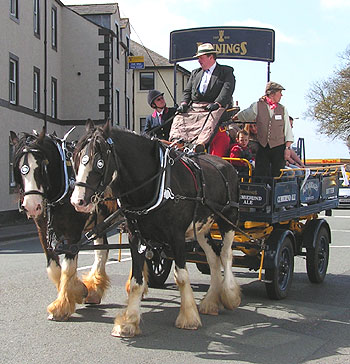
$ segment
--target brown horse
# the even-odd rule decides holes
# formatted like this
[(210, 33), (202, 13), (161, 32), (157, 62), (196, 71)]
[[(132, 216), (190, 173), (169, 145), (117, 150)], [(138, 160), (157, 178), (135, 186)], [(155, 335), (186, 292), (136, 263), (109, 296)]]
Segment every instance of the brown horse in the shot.
[[(178, 328), (197, 329), (201, 323), (186, 268), (186, 240), (195, 238), (206, 254), (210, 268), (211, 282), (208, 292), (200, 304), (200, 313), (217, 315), (222, 304), (226, 309), (233, 309), (240, 304), (240, 289), (232, 273), (232, 245), (234, 234), (233, 225), (238, 217), (238, 177), (233, 167), (227, 162), (218, 157), (205, 154), (193, 156), (193, 162), (187, 161), (171, 148), (166, 148), (158, 141), (116, 128), (112, 128), (108, 122), (103, 128), (96, 127), (91, 123), (87, 123), (87, 133), (79, 142), (75, 151), (74, 165), (77, 171), (76, 185), (70, 200), (78, 211), (88, 212), (93, 210), (96, 197), (104, 193), (105, 186), (109, 185), (117, 198), (134, 236), (139, 237), (130, 241), (132, 260), (132, 276), (127, 307), (123, 314), (117, 316), (112, 335), (125, 337), (137, 335), (140, 331), (140, 302), (146, 286), (144, 270), (145, 250), (152, 249), (155, 242), (166, 247), (175, 261), (175, 280), (180, 290), (181, 298), (181, 308), (175, 324)], [(211, 226), (215, 221), (218, 225), (222, 236), (222, 244), (220, 252), (214, 251), (208, 240)], [(225, 270), (222, 278), (221, 269)]]
[[(77, 275), (77, 254), (66, 254), (60, 263), (59, 257), (54, 250), (54, 243), (56, 239), (62, 238), (69, 244), (73, 244), (80, 240), (83, 230), (89, 230), (98, 222), (115, 210), (116, 203), (110, 202), (102, 204), (91, 214), (77, 213), (69, 201), (72, 190), (69, 179), (69, 159), (66, 155), (72, 152), (72, 146), (53, 135), (46, 135), (44, 130), (39, 134), (25, 134), (20, 139), (14, 132), (10, 132), (10, 136), (15, 148), (15, 156), (14, 171), (15, 179), (20, 191), (20, 203), (23, 210), (27, 213), (28, 217), (33, 218), (37, 228), (40, 241), (47, 260), (47, 272), (49, 277), (55, 285), (58, 293), (57, 297), (47, 308), (49, 319), (61, 321), (66, 320), (75, 312), (76, 304), (87, 303), (99, 303), (109, 285), (109, 279), (105, 270), (105, 266), (108, 256), (108, 250), (95, 251), (95, 261), (90, 272), (81, 281)], [(106, 237), (97, 239), (94, 243), (98, 245), (108, 242)]]

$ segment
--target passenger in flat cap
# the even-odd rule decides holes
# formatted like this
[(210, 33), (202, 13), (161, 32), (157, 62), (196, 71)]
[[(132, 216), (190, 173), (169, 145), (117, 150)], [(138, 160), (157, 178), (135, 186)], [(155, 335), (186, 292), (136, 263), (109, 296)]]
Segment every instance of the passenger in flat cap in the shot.
[(257, 128), (257, 140), (259, 144), (256, 156), (255, 171), (255, 176), (270, 176), (275, 177), (280, 175), (280, 169), (284, 168), (286, 161), (290, 158), (291, 152), (291, 146), (294, 139), (287, 109), (280, 103), (282, 92), (285, 88), (278, 83), (270, 81), (265, 88), (265, 94), (256, 102), (252, 103), (250, 107), (239, 112), (233, 119), (245, 122), (255, 120)]

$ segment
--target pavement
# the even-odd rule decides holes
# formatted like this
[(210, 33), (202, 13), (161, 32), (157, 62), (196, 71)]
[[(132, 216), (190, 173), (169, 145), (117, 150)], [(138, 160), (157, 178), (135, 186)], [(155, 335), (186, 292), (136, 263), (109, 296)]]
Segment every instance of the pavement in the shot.
[(31, 220), (27, 222), (21, 222), (14, 225), (6, 225), (0, 226), (0, 242), (5, 242), (13, 240), (17, 240), (23, 238), (29, 238), (36, 237), (37, 235), (37, 230), (35, 225), (33, 221)]

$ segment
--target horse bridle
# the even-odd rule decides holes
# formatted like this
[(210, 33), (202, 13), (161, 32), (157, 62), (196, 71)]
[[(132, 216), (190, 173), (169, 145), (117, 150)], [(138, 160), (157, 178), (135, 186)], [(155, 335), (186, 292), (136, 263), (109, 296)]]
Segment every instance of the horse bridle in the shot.
[[(93, 162), (92, 170), (96, 173), (102, 176), (100, 182), (96, 188), (85, 182), (76, 181), (74, 185), (76, 186), (83, 187), (89, 189), (93, 191), (91, 198), (91, 202), (95, 202), (101, 199), (106, 188), (109, 183), (108, 182), (109, 177), (108, 175), (110, 168), (111, 163), (114, 162), (116, 169), (118, 164), (117, 159), (116, 153), (113, 144), (114, 144), (112, 139), (108, 137), (105, 141), (103, 137), (101, 139), (107, 146), (106, 156), (107, 162), (103, 159), (101, 154), (103, 154), (99, 152), (92, 156)], [(90, 143), (91, 139), (88, 139), (84, 155), (80, 159), (81, 164), (86, 165), (90, 160)], [(94, 162), (97, 158), (96, 166)]]
[(42, 156), (42, 160), (41, 164), (42, 172), (41, 170), (42, 177), (46, 179), (47, 183), (47, 186), (43, 185), (44, 192), (43, 192), (39, 190), (34, 190), (24, 191), (23, 187), (21, 185), (21, 194), (24, 198), (24, 196), (33, 195), (40, 195), (44, 197), (46, 197), (46, 193), (48, 188), (49, 188), (49, 179), (47, 170), (48, 160), (44, 154), (41, 150), (36, 148), (32, 148), (28, 146), (24, 147), (21, 154), (19, 158), (19, 162), (21, 160), (24, 155), (24, 162), (20, 169), (20, 172), (22, 176), (24, 176), (29, 173), (30, 169), (30, 167), (28, 161), (28, 154), (30, 153), (34, 155), (37, 154), (41, 156)]

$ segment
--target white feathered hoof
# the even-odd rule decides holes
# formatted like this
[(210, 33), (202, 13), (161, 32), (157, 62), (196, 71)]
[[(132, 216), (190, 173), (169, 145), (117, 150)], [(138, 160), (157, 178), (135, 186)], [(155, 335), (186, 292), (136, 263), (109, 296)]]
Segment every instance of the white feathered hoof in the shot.
[(130, 316), (128, 316), (125, 311), (123, 314), (119, 314), (116, 318), (114, 324), (113, 331), (112, 329), (111, 335), (115, 337), (133, 337), (140, 334), (141, 332), (139, 325), (140, 320), (141, 319), (136, 317), (136, 315)]
[(176, 320), (175, 325), (177, 328), (191, 330), (197, 330), (200, 326), (201, 328), (202, 324), (197, 309), (188, 314), (188, 313), (184, 314), (181, 310)]
[(201, 302), (199, 306), (199, 312), (202, 314), (209, 315), (213, 315), (215, 316), (219, 314), (219, 304), (218, 302), (210, 301), (206, 296)]
[(230, 289), (228, 288), (223, 288), (221, 292), (220, 293), (220, 298), (223, 305), (226, 309), (233, 310), (239, 306), (241, 302), (241, 292), (240, 287), (237, 285)]

